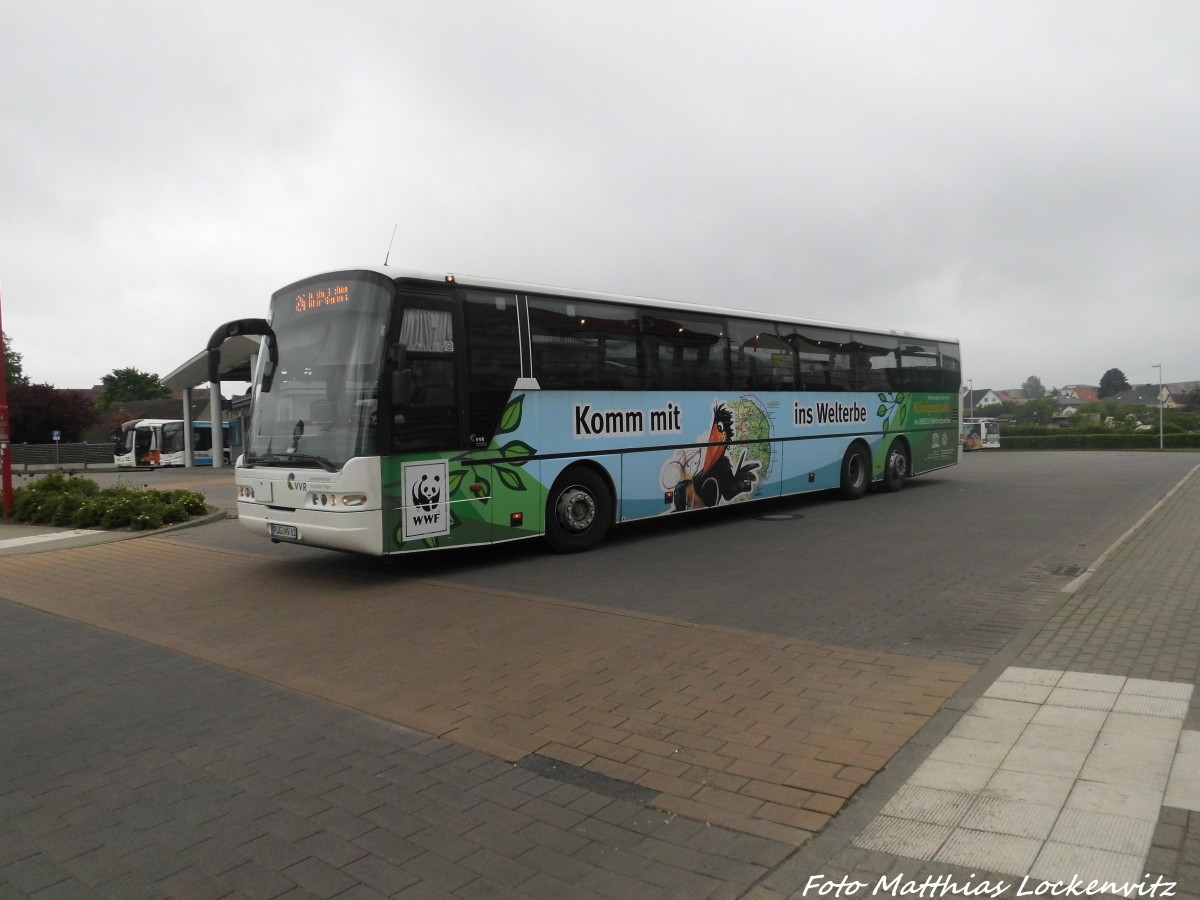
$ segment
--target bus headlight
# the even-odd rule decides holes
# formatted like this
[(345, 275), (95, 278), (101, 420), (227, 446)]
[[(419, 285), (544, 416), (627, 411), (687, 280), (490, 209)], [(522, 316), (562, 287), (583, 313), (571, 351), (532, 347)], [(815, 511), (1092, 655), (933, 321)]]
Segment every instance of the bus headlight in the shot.
[(239, 500), (253, 501), (255, 498), (254, 488), (250, 485), (238, 485), (238, 493), (237, 495)]

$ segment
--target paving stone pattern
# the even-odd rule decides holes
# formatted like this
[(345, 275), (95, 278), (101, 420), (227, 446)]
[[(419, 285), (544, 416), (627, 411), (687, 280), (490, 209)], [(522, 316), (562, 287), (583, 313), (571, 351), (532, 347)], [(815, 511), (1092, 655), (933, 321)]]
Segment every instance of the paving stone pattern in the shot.
[[(6, 559), (3, 597), (129, 635), (343, 704), (511, 762), (536, 754), (650, 790), (655, 808), (798, 846), (827, 823), (976, 671), (970, 666), (846, 648), (495, 592), (462, 589), (357, 566), (276, 565), (256, 556), (207, 550), (165, 539), (143, 539)], [(219, 561), (226, 590), (208, 588), (207, 576)]]
[(792, 846), (664, 813), (539, 775), (487, 755), (214, 665), (9, 603), (0, 605), (0, 898), (233, 897), (736, 897), (790, 853)]

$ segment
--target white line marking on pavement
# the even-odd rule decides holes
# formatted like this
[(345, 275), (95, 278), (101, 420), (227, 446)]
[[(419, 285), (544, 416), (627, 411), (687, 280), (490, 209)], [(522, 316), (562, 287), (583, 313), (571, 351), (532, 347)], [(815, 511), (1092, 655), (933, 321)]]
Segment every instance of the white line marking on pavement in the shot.
[(97, 530), (77, 529), (70, 531), (36, 535), (0, 540), (0, 550), (32, 544), (69, 539), (70, 538), (100, 534), (105, 533)]

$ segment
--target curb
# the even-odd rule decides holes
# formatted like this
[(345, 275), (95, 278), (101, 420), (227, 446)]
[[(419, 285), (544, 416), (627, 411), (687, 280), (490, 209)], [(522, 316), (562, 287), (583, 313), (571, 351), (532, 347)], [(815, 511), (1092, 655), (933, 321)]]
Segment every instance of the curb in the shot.
[[(98, 530), (88, 534), (78, 534), (76, 529), (64, 527), (58, 529), (54, 526), (44, 526), (46, 535), (61, 534), (60, 539), (48, 539), (22, 546), (3, 547), (0, 540), (0, 557), (32, 554), (160, 535), (236, 517), (236, 513), (231, 514), (222, 508), (209, 506), (206, 514), (190, 518), (186, 521), (163, 526), (157, 529), (104, 531)], [(4, 523), (0, 522), (0, 534), (3, 534)], [(73, 542), (64, 547), (66, 541)]]

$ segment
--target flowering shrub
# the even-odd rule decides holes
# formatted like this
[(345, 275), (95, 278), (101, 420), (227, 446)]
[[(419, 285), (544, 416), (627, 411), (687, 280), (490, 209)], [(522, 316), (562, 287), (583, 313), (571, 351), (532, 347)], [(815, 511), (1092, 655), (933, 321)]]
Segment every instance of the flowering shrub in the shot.
[(129, 528), (137, 530), (158, 528), (164, 525), (185, 521), (189, 518), (208, 512), (204, 496), (189, 490), (140, 490), (122, 486), (101, 490), (96, 483), (88, 479), (52, 473), (14, 491), (12, 517), (19, 522), (88, 528), (118, 529)]

